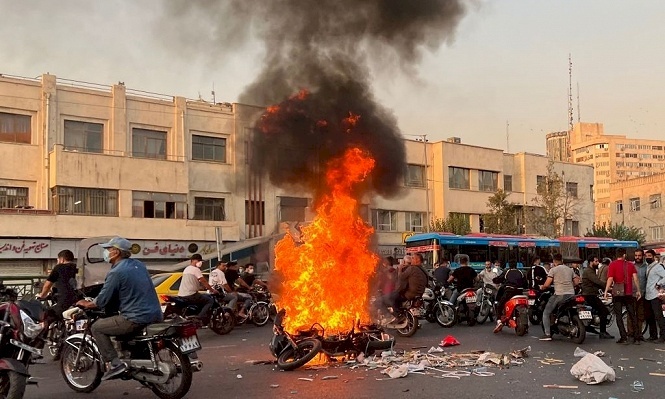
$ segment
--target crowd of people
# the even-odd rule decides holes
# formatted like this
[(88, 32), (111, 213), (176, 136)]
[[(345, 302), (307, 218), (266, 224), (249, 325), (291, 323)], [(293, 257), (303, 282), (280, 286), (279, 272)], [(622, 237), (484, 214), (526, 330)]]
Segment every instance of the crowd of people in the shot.
[[(455, 285), (450, 300), (455, 303), (458, 293), (467, 288), (482, 286), (496, 288), (497, 309), (502, 309), (507, 300), (526, 289), (531, 289), (540, 292), (553, 288), (553, 293), (543, 311), (544, 334), (540, 339), (544, 341), (552, 341), (550, 316), (557, 306), (574, 295), (582, 295), (586, 303), (600, 315), (599, 338), (604, 339), (616, 338), (607, 332), (607, 317), (609, 312), (602, 299), (612, 298), (612, 310), (616, 318), (619, 334), (618, 344), (639, 344), (643, 342), (665, 343), (665, 320), (662, 309), (663, 299), (665, 295), (665, 265), (653, 250), (636, 249), (634, 262), (627, 259), (625, 249), (618, 248), (614, 260), (592, 256), (584, 262), (579, 259), (564, 259), (561, 254), (554, 254), (551, 264), (542, 262), (538, 257), (534, 259), (530, 268), (523, 272), (515, 260), (510, 260), (505, 271), (498, 260), (486, 261), (484, 269), (478, 273), (468, 263), (468, 257), (462, 256), (454, 269), (447, 259), (435, 265), (431, 274), (422, 267), (423, 258), (421, 254), (410, 254), (397, 261), (392, 257), (384, 258), (378, 274), (378, 289), (383, 299), (383, 305), (392, 310), (393, 317), (387, 325), (398, 325), (404, 322), (402, 302), (421, 296), (430, 281), (445, 288)], [(498, 317), (495, 333), (500, 331), (506, 321)], [(648, 338), (643, 336), (642, 325), (647, 325)], [(624, 308), (627, 313), (627, 326), (623, 319)]]

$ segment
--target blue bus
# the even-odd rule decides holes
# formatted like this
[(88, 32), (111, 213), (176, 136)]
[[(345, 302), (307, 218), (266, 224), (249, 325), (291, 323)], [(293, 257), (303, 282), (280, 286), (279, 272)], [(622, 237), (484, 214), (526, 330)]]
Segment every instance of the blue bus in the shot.
[[(499, 261), (504, 268), (509, 259), (516, 259), (519, 267), (530, 267), (535, 257), (539, 257), (544, 262), (551, 262), (552, 254), (561, 253), (564, 257), (586, 259), (590, 256), (607, 257), (613, 258), (616, 248), (625, 248), (630, 258), (639, 244), (635, 241), (619, 241), (607, 238), (585, 237), (561, 237), (557, 239), (552, 239), (545, 237), (539, 237), (475, 233), (462, 236), (448, 233), (433, 232), (416, 234), (406, 239), (406, 253), (419, 253), (423, 255), (425, 267), (430, 268), (444, 260), (452, 262), (456, 254), (465, 254), (469, 256), (471, 266), (477, 269), (484, 267), (485, 261)], [(456, 266), (451, 263), (452, 268)]]

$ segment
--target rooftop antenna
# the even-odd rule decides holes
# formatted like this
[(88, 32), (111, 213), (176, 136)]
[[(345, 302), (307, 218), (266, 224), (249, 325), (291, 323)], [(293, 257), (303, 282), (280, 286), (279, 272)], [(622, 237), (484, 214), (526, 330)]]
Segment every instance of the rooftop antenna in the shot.
[(570, 137), (573, 131), (574, 127), (574, 111), (573, 107), (572, 86), (572, 58), (569, 52), (569, 73), (568, 108), (568, 120), (569, 124), (567, 146), (567, 150), (566, 157), (568, 161), (571, 159), (572, 153), (570, 146)]
[(509, 153), (510, 153), (509, 140), (509, 122), (507, 119), (506, 124), (506, 152)]
[(212, 89), (211, 94), (212, 94), (213, 104), (216, 104), (215, 90), (214, 83), (213, 81), (212, 85)]
[(581, 122), (580, 103), (580, 99), (579, 92), (580, 94), (579, 86), (579, 82), (577, 82), (577, 122), (579, 123)]

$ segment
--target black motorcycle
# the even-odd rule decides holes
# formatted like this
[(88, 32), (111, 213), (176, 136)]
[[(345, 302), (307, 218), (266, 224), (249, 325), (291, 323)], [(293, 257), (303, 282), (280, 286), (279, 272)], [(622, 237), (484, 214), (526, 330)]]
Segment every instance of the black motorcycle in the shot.
[(477, 304), (477, 296), (475, 288), (466, 288), (461, 291), (457, 298), (457, 301), (455, 305), (455, 314), (456, 322), (466, 321), (469, 326), (472, 326), (476, 324), (480, 309)]
[(356, 325), (349, 332), (329, 335), (325, 335), (325, 330), (320, 324), (316, 323), (306, 330), (300, 330), (295, 334), (291, 334), (285, 330), (282, 323), (285, 316), (285, 310), (281, 309), (275, 318), (273, 329), (274, 334), (269, 346), (272, 354), (277, 358), (277, 365), (281, 370), (290, 371), (303, 366), (320, 353), (324, 354), (331, 360), (339, 357), (354, 358), (361, 354), (370, 355), (379, 350), (391, 349), (394, 344), (394, 339), (383, 332), (379, 326), (373, 325)]
[(546, 305), (550, 298), (554, 292), (553, 288), (549, 288), (549, 289), (542, 291), (531, 289), (528, 290), (528, 316), (529, 320), (532, 325), (538, 325), (542, 323), (542, 316)]
[(586, 337), (586, 332), (585, 321), (592, 320), (592, 315), (590, 309), (586, 304), (583, 296), (579, 295), (574, 295), (559, 304), (550, 316), (551, 324), (551, 335), (558, 334), (568, 337), (576, 344), (582, 344)]
[[(224, 335), (230, 333), (236, 325), (236, 321), (233, 310), (229, 307), (222, 305), (221, 300), (221, 295), (212, 295), (214, 302), (209, 311), (205, 321), (211, 330), (220, 335)], [(178, 316), (192, 321), (199, 313), (201, 309), (200, 305), (189, 304), (186, 299), (176, 296), (163, 295), (162, 298), (165, 304), (164, 313), (164, 319), (170, 319)]]

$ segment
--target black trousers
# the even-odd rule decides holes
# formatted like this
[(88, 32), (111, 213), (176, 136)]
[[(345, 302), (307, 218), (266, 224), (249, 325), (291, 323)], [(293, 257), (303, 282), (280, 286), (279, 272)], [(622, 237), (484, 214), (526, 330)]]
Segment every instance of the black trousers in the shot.
[[(622, 310), (625, 305), (628, 315), (628, 319), (633, 325), (637, 325), (637, 317), (635, 305), (635, 298), (631, 295), (627, 295), (625, 296), (617, 296), (613, 297), (613, 308), (617, 322), (617, 327), (618, 327), (621, 339), (627, 339), (627, 333), (622, 316)], [(642, 335), (639, 329), (634, 329), (632, 336), (635, 340), (642, 340)]]
[(602, 333), (606, 332), (607, 324), (607, 316), (609, 315), (609, 311), (606, 306), (602, 303), (601, 299), (596, 295), (584, 295), (585, 301), (588, 305), (592, 307), (599, 314), (600, 318), (600, 332)]
[[(655, 320), (659, 330), (660, 335), (660, 339), (665, 339), (665, 316), (663, 316), (662, 303), (660, 299), (657, 297), (649, 301), (651, 305), (653, 314), (654, 314)], [(656, 336), (652, 334), (651, 338), (655, 338)]]

